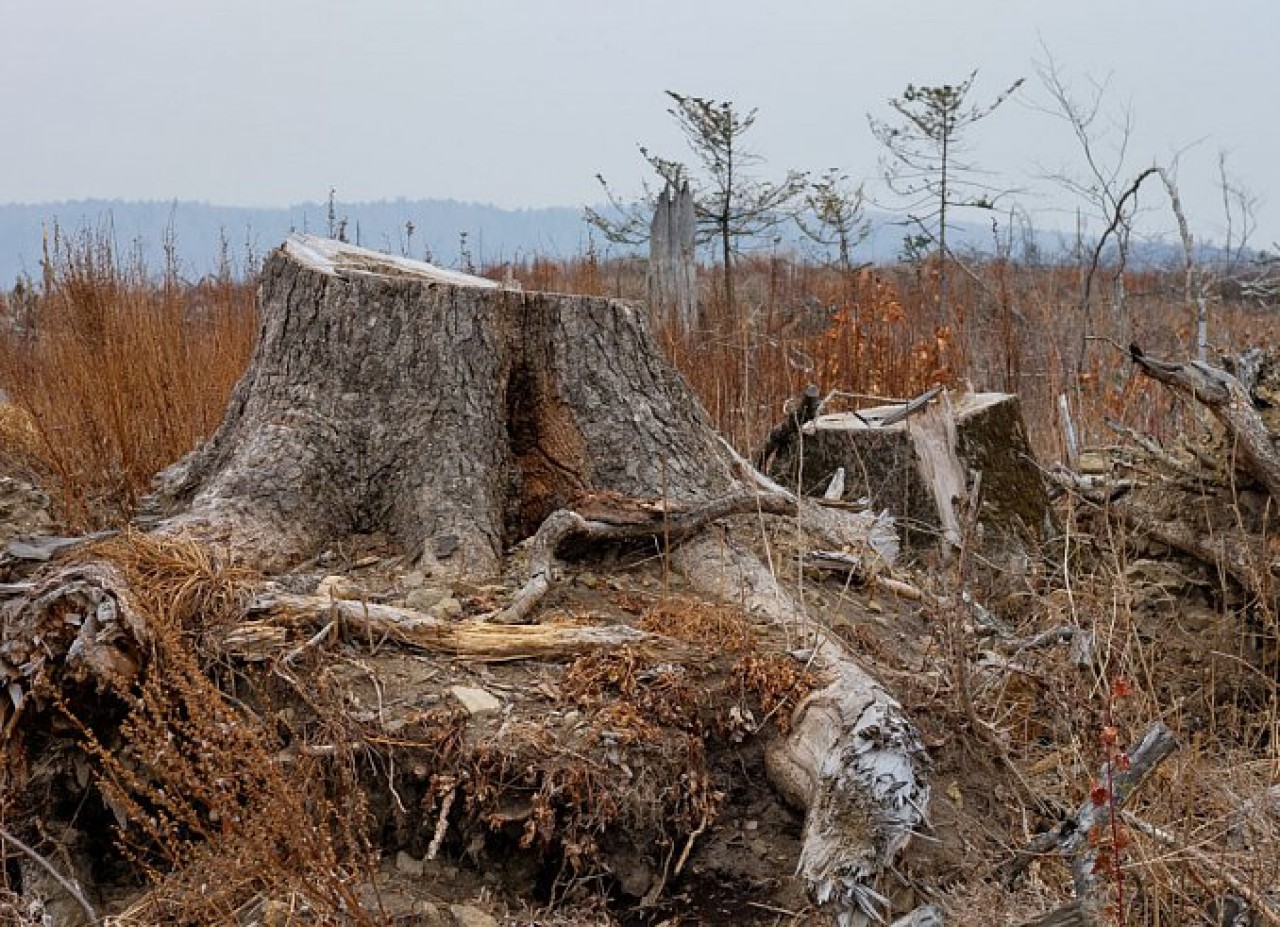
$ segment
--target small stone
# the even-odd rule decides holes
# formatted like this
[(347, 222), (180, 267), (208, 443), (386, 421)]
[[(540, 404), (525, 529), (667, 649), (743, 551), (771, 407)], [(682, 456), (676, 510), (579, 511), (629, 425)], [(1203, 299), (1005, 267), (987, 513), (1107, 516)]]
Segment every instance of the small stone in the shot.
[(596, 589), (599, 585), (599, 579), (592, 573), (583, 573), (578, 576), (577, 580), (578, 584), (585, 588), (592, 589)]
[(753, 831), (757, 830), (759, 826), (759, 822), (756, 820), (746, 820), (743, 826), (745, 830), (749, 831)]
[(1097, 450), (1087, 450), (1080, 453), (1077, 459), (1076, 469), (1080, 474), (1089, 475), (1105, 475), (1110, 473), (1112, 469), (1112, 463), (1110, 459), (1104, 452)]
[(1210, 609), (1199, 606), (1189, 605), (1179, 610), (1178, 617), (1183, 627), (1190, 632), (1203, 632), (1209, 629), (1219, 618), (1218, 613)]
[(381, 558), (371, 555), (360, 558), (356, 561), (354, 565), (355, 568), (366, 568), (377, 564), (381, 562)]
[(269, 899), (263, 907), (262, 912), (262, 921), (263, 927), (285, 927), (289, 919), (289, 906), (279, 899)]
[(444, 534), (435, 537), (433, 540), (433, 551), (436, 558), (440, 559), (444, 559), (452, 555), (458, 549), (460, 541), (457, 535), (451, 534)]
[(401, 579), (401, 584), (404, 589), (418, 589), (424, 586), (426, 581), (426, 576), (421, 570), (414, 570), (404, 575)]
[(323, 578), (317, 585), (315, 594), (320, 597), (328, 599), (347, 600), (361, 599), (363, 594), (359, 587), (346, 577), (339, 575), (331, 575)]
[(502, 702), (486, 690), (480, 688), (463, 686), (451, 686), (449, 690), (471, 717), (478, 717), (498, 713), (502, 707)]
[(436, 587), (423, 586), (413, 589), (407, 596), (405, 600), (406, 607), (417, 610), (424, 611), (429, 610), (450, 596), (449, 590)]
[(456, 927), (498, 927), (498, 921), (492, 916), (478, 908), (468, 905), (450, 904), (449, 909)]
[(449, 596), (438, 601), (430, 610), (431, 614), (436, 617), (441, 619), (452, 618), (459, 616), (463, 610), (462, 604), (456, 599)]
[(420, 877), (424, 874), (425, 868), (425, 864), (423, 860), (417, 859), (408, 853), (402, 850), (397, 853), (396, 860), (396, 866), (397, 870), (406, 875)]

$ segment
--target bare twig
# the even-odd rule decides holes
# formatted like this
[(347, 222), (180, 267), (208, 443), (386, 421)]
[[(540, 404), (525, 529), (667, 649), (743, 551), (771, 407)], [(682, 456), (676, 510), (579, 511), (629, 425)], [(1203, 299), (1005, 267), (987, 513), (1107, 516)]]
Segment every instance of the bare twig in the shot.
[(1152, 824), (1127, 811), (1121, 811), (1121, 817), (1125, 823), (1147, 836), (1185, 856), (1197, 864), (1197, 874), (1206, 881), (1218, 880), (1225, 884), (1253, 907), (1267, 923), (1280, 927), (1280, 909), (1265, 896), (1248, 886), (1223, 865), (1221, 859), (1213, 859), (1190, 843), (1180, 839), (1170, 831)]
[(98, 924), (100, 920), (94, 908), (85, 897), (80, 887), (72, 880), (64, 876), (43, 856), (24, 842), (4, 829), (0, 827), (0, 838), (9, 843), (46, 871), (67, 893), (70, 897), (78, 903), (86, 915), (91, 925)]

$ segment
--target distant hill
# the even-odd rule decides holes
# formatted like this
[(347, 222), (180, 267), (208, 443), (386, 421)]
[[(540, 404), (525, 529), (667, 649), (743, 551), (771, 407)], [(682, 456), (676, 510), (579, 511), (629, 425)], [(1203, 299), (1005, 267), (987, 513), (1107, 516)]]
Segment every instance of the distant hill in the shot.
[[(250, 255), (262, 258), (294, 230), (325, 234), (329, 230), (328, 203), (307, 202), (284, 208), (248, 208), (193, 202), (148, 202), (113, 200), (84, 200), (52, 203), (0, 204), (0, 288), (8, 288), (21, 274), (39, 278), (43, 230), (57, 224), (64, 233), (78, 234), (85, 229), (110, 231), (121, 251), (140, 248), (150, 268), (158, 270), (164, 265), (163, 242), (171, 227), (183, 276), (193, 280), (217, 270), (224, 240), (234, 268), (241, 269)], [(577, 207), (509, 210), (490, 205), (449, 200), (399, 200), (336, 204), (334, 211), (348, 241), (453, 267), (462, 265), (462, 239), (475, 266), (540, 256), (559, 258), (585, 253), (592, 233)], [(887, 262), (898, 258), (906, 228), (899, 218), (886, 213), (872, 213), (872, 233), (855, 252), (856, 260)], [(1038, 231), (1016, 241), (1014, 258), (1052, 261), (1063, 257), (1070, 244), (1062, 233)], [(988, 253), (994, 248), (990, 224), (958, 222), (950, 241), (961, 251)], [(1180, 250), (1165, 241), (1134, 243), (1134, 266), (1171, 264), (1181, 258)], [(792, 231), (780, 241), (758, 242), (756, 248), (780, 247), (807, 253), (812, 248)], [(602, 255), (619, 253), (596, 233), (595, 246)], [(1213, 259), (1213, 247), (1204, 247), (1201, 258)]]
[[(242, 266), (249, 253), (264, 256), (294, 230), (325, 234), (328, 229), (328, 204), (304, 203), (284, 208), (252, 208), (223, 206), (194, 202), (144, 202), (113, 200), (84, 200), (53, 203), (0, 204), (0, 287), (8, 288), (21, 273), (39, 278), (43, 230), (57, 224), (63, 232), (75, 234), (84, 229), (109, 229), (121, 250), (139, 246), (151, 268), (162, 268), (165, 231), (172, 228), (184, 276), (196, 279), (217, 269), (224, 238), (235, 266)], [(349, 240), (373, 248), (432, 260), (451, 266), (459, 263), (462, 234), (474, 263), (491, 263), (539, 255), (560, 256), (585, 252), (589, 233), (579, 209), (565, 207), (530, 210), (505, 210), (493, 206), (447, 200), (402, 200), (335, 205), (335, 213)], [(413, 232), (409, 238), (406, 224), (412, 222)]]

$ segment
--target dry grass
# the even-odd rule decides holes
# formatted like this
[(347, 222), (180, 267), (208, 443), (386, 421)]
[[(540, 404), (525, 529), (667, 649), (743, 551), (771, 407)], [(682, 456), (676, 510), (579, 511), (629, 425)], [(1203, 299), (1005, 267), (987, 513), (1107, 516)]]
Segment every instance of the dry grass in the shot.
[(0, 330), (0, 385), (17, 411), (4, 415), (2, 458), (17, 459), (41, 477), (66, 523), (75, 528), (100, 527), (125, 521), (155, 473), (193, 448), (219, 424), (231, 389), (245, 367), (256, 336), (257, 324), (252, 284), (225, 277), (186, 286), (171, 272), (156, 281), (139, 262), (123, 260), (108, 237), (86, 234), (72, 241), (55, 236), (49, 244), (43, 289), (23, 303), (21, 325)]
[(211, 677), (216, 650), (208, 641), (240, 616), (253, 576), (218, 561), (197, 543), (127, 532), (82, 551), (81, 557), (113, 564), (126, 580), (131, 625), (150, 650), (140, 678), (112, 693), (127, 710), (109, 741), (100, 738), (98, 725), (79, 721), (78, 713), (90, 707), (64, 705), (62, 710), (78, 731), (84, 748), (97, 761), (98, 789), (118, 822), (117, 839), (122, 855), (150, 878), (152, 886), (122, 917), (123, 924), (228, 925), (239, 923), (249, 908), (282, 895), (300, 900), (311, 924), (373, 924), (373, 919), (362, 913), (353, 888), (365, 852), (363, 802), (350, 784), (341, 797), (334, 796), (335, 770), (301, 756), (287, 759), (269, 711), (258, 712), (219, 689)]

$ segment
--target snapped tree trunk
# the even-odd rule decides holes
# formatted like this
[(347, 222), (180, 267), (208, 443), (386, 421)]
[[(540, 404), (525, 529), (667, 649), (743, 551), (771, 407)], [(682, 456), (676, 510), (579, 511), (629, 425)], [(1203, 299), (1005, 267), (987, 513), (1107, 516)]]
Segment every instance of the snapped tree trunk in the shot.
[(171, 515), (168, 526), (228, 539), (266, 569), (279, 569), (352, 532), (382, 530), (416, 554), (426, 568), (447, 574), (495, 574), (504, 546), (532, 534), (547, 515), (600, 491), (680, 503), (722, 495), (733, 485), (732, 466), (695, 397), (662, 357), (637, 307), (610, 299), (523, 292), (323, 239), (295, 235), (266, 262), (261, 285), (262, 332), (251, 366), (234, 393), (225, 420), (208, 444), (160, 475), (155, 503), (157, 514)]
[(650, 307), (657, 318), (667, 321), (674, 320), (682, 331), (691, 331), (698, 323), (698, 311), (695, 254), (695, 236), (696, 222), (693, 196), (686, 181), (678, 188), (668, 185), (659, 196), (650, 228), (650, 251), (648, 285)]

